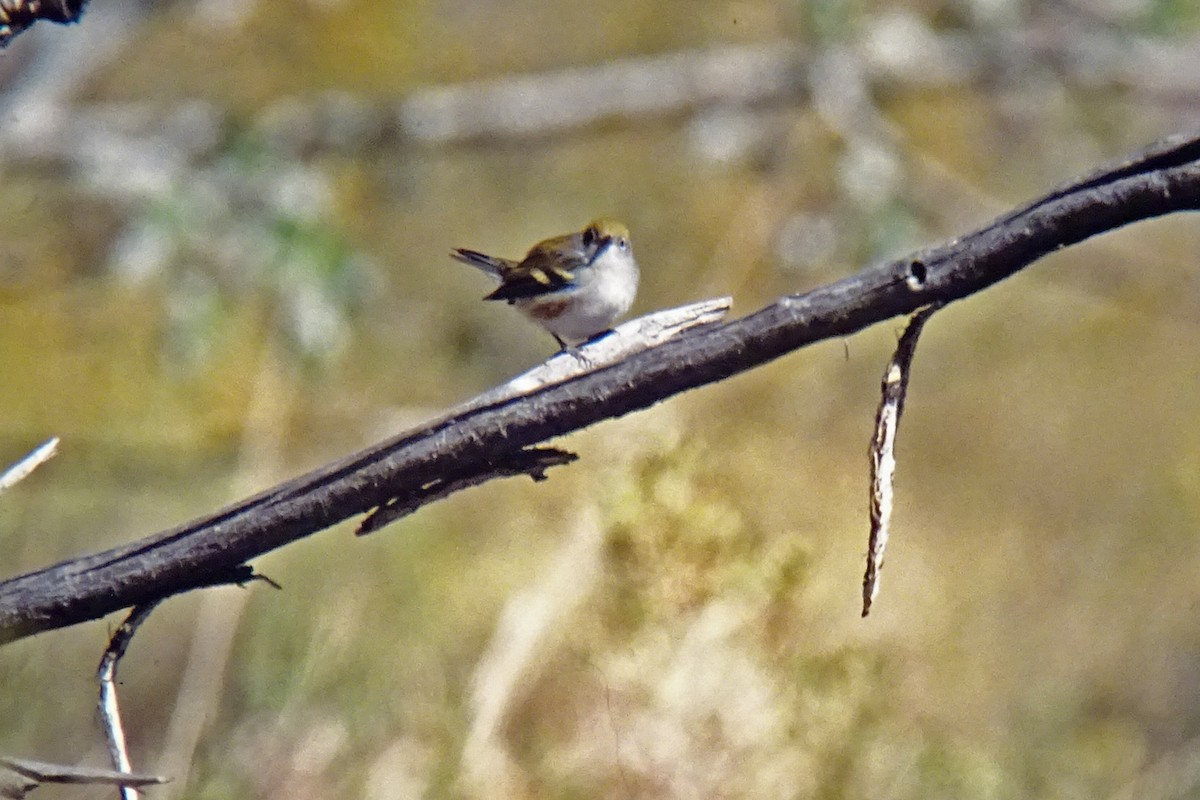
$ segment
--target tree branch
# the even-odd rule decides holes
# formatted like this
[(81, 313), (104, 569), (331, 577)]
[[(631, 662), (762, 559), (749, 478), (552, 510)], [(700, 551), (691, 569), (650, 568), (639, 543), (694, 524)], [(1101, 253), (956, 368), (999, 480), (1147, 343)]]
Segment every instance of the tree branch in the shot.
[(601, 421), (647, 407), (679, 393), (735, 375), (817, 341), (845, 335), (935, 302), (948, 302), (971, 295), (1019, 271), (1047, 253), (1136, 221), (1200, 207), (1200, 135), (1170, 138), (1128, 160), (1068, 184), (966, 236), (872, 268), (804, 294), (787, 296), (740, 320), (696, 328), (650, 350), (519, 397), (471, 407), (377, 445), (195, 521), (102, 553), (71, 560), (0, 584), (0, 642), (97, 618), (107, 613), (215, 582), (259, 555), (381, 505), (411, 503), (429, 494), (428, 487), (451, 476), (487, 474), (486, 464), (510, 460), (516, 451)]
[[(147, 604), (136, 606), (111, 638), (104, 652), (97, 671), (99, 690), (98, 712), (105, 732), (114, 769), (122, 773), (129, 773), (131, 769), (126, 738), (119, 708), (117, 688), (117, 668), (138, 629), (161, 601), (152, 601)], [(122, 800), (136, 800), (138, 793), (133, 786), (121, 786), (118, 791)]]
[(140, 787), (165, 783), (169, 780), (164, 777), (50, 763), (0, 756), (0, 798), (23, 798), (41, 784), (106, 785), (125, 787)]

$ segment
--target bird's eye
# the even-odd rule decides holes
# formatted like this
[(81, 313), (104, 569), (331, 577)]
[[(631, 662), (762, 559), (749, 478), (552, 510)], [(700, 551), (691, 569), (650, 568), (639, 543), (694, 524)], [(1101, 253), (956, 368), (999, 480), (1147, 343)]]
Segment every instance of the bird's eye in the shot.
[(595, 239), (595, 230), (591, 227), (587, 227), (582, 234), (582, 242), (585, 247), (590, 247), (593, 243)]
[(627, 239), (623, 237), (618, 239), (618, 246), (622, 251), (629, 250), (629, 243)]

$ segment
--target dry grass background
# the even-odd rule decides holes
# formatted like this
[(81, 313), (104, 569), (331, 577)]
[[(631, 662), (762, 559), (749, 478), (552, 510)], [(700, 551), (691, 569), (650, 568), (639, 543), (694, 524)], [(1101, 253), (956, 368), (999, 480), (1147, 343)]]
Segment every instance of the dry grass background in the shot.
[[(181, 776), (151, 797), (844, 798), (1189, 797), (1197, 792), (1196, 699), (1200, 413), (1195, 219), (1177, 218), (1141, 225), (1064, 252), (934, 318), (922, 340), (900, 437), (899, 512), (876, 612), (857, 618), (866, 529), (866, 448), (880, 375), (900, 324), (807, 349), (768, 367), (568, 438), (582, 460), (540, 484), (509, 480), (457, 495), (361, 542), (342, 527), (263, 558), (256, 566), (285, 587), (218, 590), (168, 601), (137, 637), (121, 672), (135, 765)], [(1200, 22), (1186, 4), (1071, 2), (1047, 12), (1001, 3), (549, 2), (265, 2), (232, 9), (215, 2), (155, 7), (110, 62), (79, 79), (67, 112), (146, 102), (159, 114), (196, 99), (221, 112), (218, 143), (153, 192), (128, 195), (59, 157), (9, 159), (0, 186), (0, 454), (14, 458), (52, 433), (64, 437), (60, 456), (0, 502), (0, 542), (6, 576), (147, 534), (353, 449), (490, 386), (548, 353), (543, 335), (477, 300), (485, 288), (444, 256), (455, 244), (509, 252), (604, 212), (629, 222), (645, 278), (638, 310), (733, 292), (738, 312), (968, 227), (1068, 177), (1196, 121), (1191, 105), (1102, 80), (1080, 84), (1047, 59), (961, 83), (879, 82), (861, 99), (882, 128), (849, 129), (829, 96), (649, 120), (633, 117), (569, 134), (441, 147), (371, 139), (352, 148), (295, 149), (263, 128), (330, 89), (379, 105), (425, 86), (720, 44), (795, 38), (814, 52), (869, 59), (872, 37), (897, 20), (983, 47), (1026, 29), (1070, 37), (1101, 27), (1131, 48), (1194, 42)], [(103, 762), (91, 676), (111, 620), (17, 642), (0, 651), (0, 751), (50, 760)], [(40, 34), (87, 40), (89, 22)], [(23, 105), (9, 105), (0, 126), (20, 124)]]

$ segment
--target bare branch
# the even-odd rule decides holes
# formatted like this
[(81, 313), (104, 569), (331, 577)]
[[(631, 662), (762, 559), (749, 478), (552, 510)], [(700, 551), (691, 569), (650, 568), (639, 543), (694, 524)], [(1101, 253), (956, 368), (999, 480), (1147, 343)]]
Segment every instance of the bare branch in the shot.
[(398, 436), (207, 516), (124, 546), (72, 560), (0, 583), (0, 642), (96, 618), (113, 611), (225, 579), (252, 558), (381, 505), (411, 502), (446, 475), (480, 474), (484, 464), (500, 462), (521, 449), (654, 404), (679, 393), (741, 373), (817, 341), (847, 336), (868, 326), (934, 303), (962, 299), (1014, 274), (1046, 254), (1131, 223), (1179, 211), (1200, 209), (1200, 134), (1169, 139), (1128, 160), (1065, 185), (967, 235), (875, 267), (801, 295), (788, 295), (742, 319), (695, 329), (619, 362), (507, 400), (481, 405)]
[(4, 492), (27, 477), (36, 469), (55, 455), (60, 441), (58, 437), (53, 437), (0, 474), (0, 493)]
[(85, 785), (146, 786), (165, 783), (169, 780), (163, 777), (83, 767), (53, 764), (44, 762), (0, 756), (0, 797), (19, 799), (42, 783)]
[[(162, 600), (155, 600), (134, 607), (124, 622), (113, 635), (105, 650), (98, 668), (97, 677), (100, 686), (99, 695), (99, 710), (114, 768), (122, 773), (128, 773), (132, 769), (120, 714), (116, 686), (116, 672), (120, 660), (124, 655), (135, 633)], [(123, 800), (136, 800), (138, 792), (128, 785), (120, 785), (119, 790)]]

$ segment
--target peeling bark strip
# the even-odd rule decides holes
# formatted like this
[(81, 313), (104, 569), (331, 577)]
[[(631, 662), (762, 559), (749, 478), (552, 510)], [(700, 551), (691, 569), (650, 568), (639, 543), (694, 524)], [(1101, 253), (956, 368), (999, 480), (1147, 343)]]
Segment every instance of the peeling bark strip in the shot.
[(571, 463), (579, 458), (576, 454), (556, 448), (527, 448), (508, 455), (503, 463), (485, 465), (485, 471), (478, 474), (458, 476), (444, 476), (422, 488), (422, 493), (403, 502), (394, 500), (375, 509), (357, 526), (356, 535), (361, 536), (372, 533), (412, 513), (422, 506), (451, 494), (496, 478), (528, 475), (535, 483), (547, 480), (546, 469)]
[(1200, 210), (1200, 134), (1170, 138), (1121, 163), (1073, 181), (975, 231), (904, 259), (887, 262), (801, 295), (788, 295), (742, 319), (699, 327), (622, 360), (516, 397), (476, 405), (381, 443), (192, 522), (101, 553), (77, 558), (0, 583), (0, 643), (96, 618), (127, 607), (252, 572), (244, 565), (248, 560), (383, 504), (408, 502), (447, 476), (484, 475), (484, 464), (501, 462), (518, 450), (654, 404), (683, 391), (719, 381), (821, 340), (844, 337), (868, 326), (934, 303), (962, 299), (1014, 274), (1046, 254), (1131, 223), (1176, 212)]
[(927, 320), (941, 307), (940, 303), (926, 307), (913, 316), (901, 338), (885, 372), (881, 387), (881, 401), (876, 417), (876, 424), (870, 447), (871, 464), (870, 469), (870, 534), (866, 570), (864, 575), (862, 616), (867, 617), (878, 593), (879, 579), (889, 534), (889, 528), (894, 499), (895, 443), (903, 410), (911, 367), (920, 334)]

